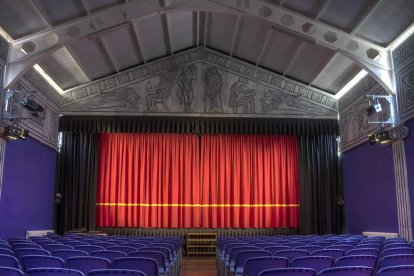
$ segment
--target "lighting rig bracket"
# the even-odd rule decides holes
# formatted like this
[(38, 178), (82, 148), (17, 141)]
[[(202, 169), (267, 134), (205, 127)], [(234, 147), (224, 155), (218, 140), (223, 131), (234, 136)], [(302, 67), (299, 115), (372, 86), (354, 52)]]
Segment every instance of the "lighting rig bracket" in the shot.
[(390, 117), (385, 121), (372, 121), (368, 120), (368, 124), (381, 124), (383, 128), (383, 124), (388, 124), (392, 125), (396, 124), (396, 123), (393, 106), (393, 101), (394, 96), (388, 95), (377, 95), (371, 94), (373, 95), (367, 95), (364, 97), (369, 98), (373, 101), (371, 102), (370, 100), (369, 106), (366, 110), (367, 112), (367, 116), (370, 116), (377, 113), (382, 111), (383, 110), (380, 101), (379, 103), (379, 99), (384, 99), (389, 103), (390, 107)]
[[(19, 127), (20, 122), (23, 120), (32, 120), (35, 118), (39, 117), (39, 112), (42, 112), (44, 109), (42, 105), (35, 101), (33, 91), (20, 91), (6, 90), (4, 94), (3, 102), (1, 110), (1, 115), (0, 120), (9, 122), (4, 128), (4, 134), (7, 138), (12, 139), (26, 139), (29, 133), (30, 132), (26, 129)], [(30, 112), (32, 117), (12, 117), (9, 111), (9, 102), (11, 97), (17, 93), (30, 93), (29, 95), (19, 101), (21, 106), (26, 109)]]

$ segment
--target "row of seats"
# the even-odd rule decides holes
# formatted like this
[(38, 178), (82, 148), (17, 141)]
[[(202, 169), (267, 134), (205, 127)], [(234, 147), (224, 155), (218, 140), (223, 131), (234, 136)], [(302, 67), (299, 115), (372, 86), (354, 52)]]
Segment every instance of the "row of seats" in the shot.
[[(369, 276), (395, 266), (406, 266), (414, 265), (414, 247), (403, 238), (386, 239), (382, 237), (367, 237), (359, 235), (333, 235), (319, 236), (313, 235), (311, 236), (299, 236), (251, 237), (231, 238), (221, 236), (218, 240), (217, 271), (220, 276), (235, 275), (244, 275), (255, 276), (267, 269), (293, 269), (304, 268), (311, 269), (313, 273), (321, 273), (327, 269), (336, 269), (341, 270), (355, 266), (368, 268)], [(354, 275), (354, 272), (348, 275)]]
[(46, 267), (75, 269), (81, 271), (86, 275), (90, 270), (99, 269), (127, 269), (140, 270), (149, 276), (156, 275), (166, 275), (170, 276), (178, 275), (180, 270), (182, 257), (182, 248), (181, 239), (177, 237), (151, 237), (147, 238), (141, 237), (136, 237), (114, 236), (110, 237), (100, 236), (66, 235), (63, 237), (56, 235), (49, 235), (45, 237), (34, 237), (30, 239), (18, 238), (11, 238), (8, 242), (0, 240), (0, 266), (20, 269), (26, 273), (33, 268)]
[(138, 270), (120, 269), (100, 269), (92, 270), (85, 274), (78, 270), (63, 268), (37, 268), (31, 269), (24, 273), (20, 270), (15, 268), (5, 267), (0, 266), (0, 275), (5, 276), (59, 276), (59, 275), (63, 276), (67, 275), (72, 276), (92, 276), (96, 275), (105, 276), (117, 276), (121, 275), (134, 276), (147, 276), (147, 274), (143, 272)]

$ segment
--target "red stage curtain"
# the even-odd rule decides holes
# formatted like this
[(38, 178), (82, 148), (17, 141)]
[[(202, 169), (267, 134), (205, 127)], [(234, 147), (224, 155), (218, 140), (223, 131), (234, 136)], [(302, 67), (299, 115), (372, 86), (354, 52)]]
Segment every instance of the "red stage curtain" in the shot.
[(193, 203), (200, 203), (199, 176), (199, 137), (195, 135), (169, 134), (100, 134), (97, 198), (97, 227), (146, 227), (181, 228), (198, 227), (201, 216), (199, 208), (173, 207), (178, 204)]
[(106, 227), (223, 228), (257, 228), (280, 227), (298, 227), (299, 208), (298, 189), (298, 157), (296, 137), (290, 136), (222, 135), (207, 135), (201, 137), (201, 143), (197, 135), (169, 134), (100, 134), (97, 204), (97, 227)]
[(298, 227), (299, 223), (298, 172), (298, 162), (297, 141), (296, 137), (284, 136), (227, 135), (202, 136), (201, 154), (202, 158), (201, 168), (201, 184), (204, 192), (201, 196), (202, 202), (221, 207), (204, 209), (203, 214), (202, 227), (209, 228), (262, 228), (285, 227)]

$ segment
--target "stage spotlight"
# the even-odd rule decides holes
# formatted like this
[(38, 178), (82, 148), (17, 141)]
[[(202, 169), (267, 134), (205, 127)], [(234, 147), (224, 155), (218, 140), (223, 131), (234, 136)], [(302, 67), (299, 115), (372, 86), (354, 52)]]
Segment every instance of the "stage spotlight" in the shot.
[(22, 139), (25, 140), (29, 133), (29, 131), (18, 127), (13, 125), (10, 125), (5, 128), (5, 136), (10, 139), (14, 140), (18, 139)]
[(44, 110), (44, 108), (31, 97), (29, 95), (29, 97), (22, 99), (20, 103), (23, 107), (34, 113), (36, 112), (40, 112)]
[(382, 107), (380, 103), (377, 102), (377, 103), (370, 104), (368, 108), (367, 107), (366, 112), (367, 116), (370, 116), (381, 111), (382, 111)]
[(378, 132), (370, 135), (369, 136), (369, 141), (371, 145), (378, 144), (386, 144), (391, 142), (392, 140), (390, 132), (382, 130)]

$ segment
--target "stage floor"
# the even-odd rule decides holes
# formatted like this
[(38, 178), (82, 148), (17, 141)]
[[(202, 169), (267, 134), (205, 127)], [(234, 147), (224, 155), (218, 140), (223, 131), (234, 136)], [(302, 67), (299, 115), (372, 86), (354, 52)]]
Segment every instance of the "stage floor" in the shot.
[(207, 259), (199, 258), (184, 258), (183, 261), (182, 267), (181, 276), (216, 276), (217, 274), (215, 260), (215, 258), (205, 258)]

